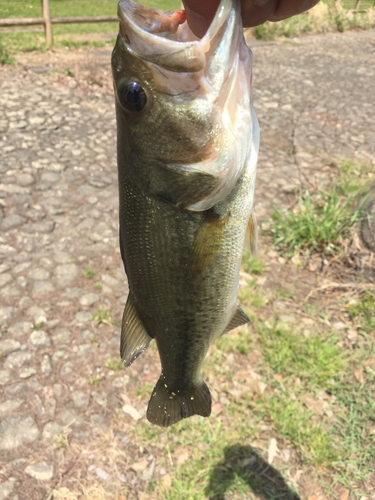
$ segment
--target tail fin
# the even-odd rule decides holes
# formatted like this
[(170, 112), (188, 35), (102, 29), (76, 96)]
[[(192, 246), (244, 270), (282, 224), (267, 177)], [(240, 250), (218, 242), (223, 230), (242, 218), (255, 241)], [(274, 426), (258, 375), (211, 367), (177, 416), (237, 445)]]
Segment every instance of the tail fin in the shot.
[(160, 377), (155, 387), (148, 406), (147, 417), (150, 422), (161, 427), (168, 427), (185, 418), (187, 418), (196, 414), (207, 417), (211, 414), (211, 397), (209, 389), (203, 380), (199, 383), (184, 391), (170, 392), (164, 383), (164, 377)]

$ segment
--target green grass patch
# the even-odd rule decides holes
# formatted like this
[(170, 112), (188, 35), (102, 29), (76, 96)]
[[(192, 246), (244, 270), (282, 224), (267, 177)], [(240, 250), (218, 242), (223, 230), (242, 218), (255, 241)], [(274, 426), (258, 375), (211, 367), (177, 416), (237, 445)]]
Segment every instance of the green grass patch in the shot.
[(137, 387), (135, 388), (135, 392), (137, 396), (142, 398), (146, 396), (151, 396), (152, 393), (155, 386), (148, 382), (146, 382), (146, 383), (139, 387)]
[(101, 308), (100, 306), (99, 310), (97, 310), (93, 311), (92, 316), (97, 325), (101, 324), (105, 324), (117, 326), (120, 326), (120, 323), (112, 318), (112, 316), (113, 310)]
[(221, 336), (215, 343), (217, 349), (224, 352), (238, 352), (247, 355), (250, 351), (252, 344), (251, 333), (245, 328), (239, 331), (235, 331)]
[(352, 304), (348, 304), (347, 309), (348, 313), (354, 318), (358, 318), (360, 323), (360, 327), (367, 333), (375, 332), (375, 294), (368, 291), (365, 291), (359, 302)]
[(119, 371), (123, 370), (124, 366), (124, 364), (120, 357), (116, 359), (114, 358), (109, 358), (106, 363), (106, 368), (113, 371)]
[[(95, 275), (95, 273), (93, 269), (91, 268), (87, 268), (84, 273), (84, 276), (87, 278), (92, 279)], [(67, 72), (67, 70), (71, 71), (68, 67), (66, 70)]]
[(93, 377), (89, 379), (88, 382), (91, 387), (99, 387), (101, 382), (101, 378), (99, 377)]
[(262, 259), (258, 257), (253, 258), (250, 253), (246, 250), (244, 250), (242, 258), (242, 266), (244, 270), (248, 273), (258, 275), (262, 274), (264, 271), (264, 263)]
[(365, 194), (369, 190), (371, 185), (375, 178), (374, 168), (371, 164), (354, 162), (351, 160), (345, 160), (340, 168), (340, 179), (338, 185), (345, 195), (353, 197), (358, 197)]
[(270, 226), (275, 244), (285, 253), (290, 256), (301, 250), (316, 251), (328, 254), (334, 254), (340, 251), (340, 244), (351, 228), (361, 217), (361, 211), (355, 207), (355, 198), (351, 196), (343, 196), (336, 186), (330, 193), (319, 192), (312, 195), (309, 191), (300, 192), (297, 206), (293, 211), (285, 210), (275, 206)]
[(259, 337), (264, 361), (270, 367), (273, 372), (286, 376), (292, 375), (298, 377), (312, 388), (324, 387), (333, 383), (333, 379), (341, 374), (347, 365), (347, 357), (342, 349), (338, 344), (339, 338), (336, 334), (323, 337), (321, 333), (312, 333), (307, 338), (298, 331), (294, 330), (280, 322), (273, 325), (257, 322), (256, 327)]

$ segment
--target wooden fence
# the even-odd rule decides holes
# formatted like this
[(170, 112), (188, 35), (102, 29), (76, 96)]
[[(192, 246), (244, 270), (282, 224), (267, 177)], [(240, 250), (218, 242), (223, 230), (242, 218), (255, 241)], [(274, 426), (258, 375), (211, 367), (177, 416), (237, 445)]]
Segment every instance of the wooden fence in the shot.
[(82, 17), (51, 17), (50, 10), (49, 0), (42, 0), (42, 9), (43, 17), (39, 18), (0, 18), (0, 27), (21, 26), (44, 25), (46, 41), (48, 47), (52, 45), (53, 41), (53, 35), (52, 24), (63, 24), (86, 23), (114, 22), (118, 21), (118, 16), (104, 16)]
[[(52, 25), (55, 24), (89, 23), (112, 22), (118, 21), (117, 16), (106, 16), (84, 17), (52, 17), (51, 19), (49, 0), (42, 0), (42, 6), (43, 18), (0, 18), (0, 27), (19, 26), (44, 25), (45, 31), (46, 43), (48, 47), (52, 45), (53, 41), (53, 34)], [(365, 10), (360, 10), (361, 0), (356, 0), (356, 4), (355, 9), (351, 12), (360, 13), (368, 12)], [(333, 0), (335, 5), (340, 4), (342, 0)], [(375, 0), (374, 1), (374, 9), (375, 7)]]

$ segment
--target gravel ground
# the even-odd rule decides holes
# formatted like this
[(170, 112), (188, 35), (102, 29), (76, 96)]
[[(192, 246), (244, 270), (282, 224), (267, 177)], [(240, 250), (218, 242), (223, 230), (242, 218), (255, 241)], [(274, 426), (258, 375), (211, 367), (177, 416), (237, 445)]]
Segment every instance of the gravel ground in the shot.
[[(49, 69), (64, 68), (63, 51), (26, 58), (14, 68), (0, 68), (0, 352), (0, 459), (3, 482), (0, 486), (0, 499), (42, 499), (54, 488), (67, 486), (72, 468), (77, 468), (76, 479), (82, 482), (98, 479), (104, 483), (111, 473), (105, 462), (90, 464), (90, 456), (103, 445), (103, 440), (118, 412), (125, 412), (128, 426), (145, 416), (145, 399), (136, 409), (126, 393), (140, 381), (156, 381), (158, 366), (155, 356), (144, 355), (144, 360), (124, 372), (107, 363), (109, 358), (118, 359), (120, 320), (128, 289), (118, 247), (118, 211), (115, 118), (109, 71), (109, 51), (98, 51), (89, 55), (77, 52), (75, 59), (77, 79)], [(254, 53), (254, 98), (262, 132), (256, 199), (258, 217), (261, 221), (269, 218), (271, 203), (288, 204), (288, 195), (301, 185), (316, 186), (336, 175), (338, 162), (345, 157), (375, 162), (375, 31), (304, 37), (283, 43), (250, 42)], [(134, 486), (150, 479), (162, 477), (166, 472), (126, 431), (117, 436), (125, 448), (126, 471), (118, 476), (118, 481)], [(62, 459), (61, 451), (67, 434), (73, 451)], [(90, 85), (86, 73), (99, 82)]]

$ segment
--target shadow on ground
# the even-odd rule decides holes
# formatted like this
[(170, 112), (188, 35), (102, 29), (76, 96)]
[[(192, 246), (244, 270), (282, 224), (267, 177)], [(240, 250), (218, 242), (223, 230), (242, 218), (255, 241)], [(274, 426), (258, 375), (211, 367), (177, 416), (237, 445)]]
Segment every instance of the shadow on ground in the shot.
[(206, 489), (206, 495), (212, 500), (224, 500), (231, 497), (227, 496), (232, 488), (239, 479), (247, 483), (253, 493), (259, 495), (265, 500), (274, 500), (278, 499), (287, 500), (301, 500), (300, 496), (295, 492), (291, 490), (280, 473), (275, 468), (270, 465), (250, 446), (235, 445), (224, 448), (224, 460), (216, 465), (211, 474), (210, 481)]

